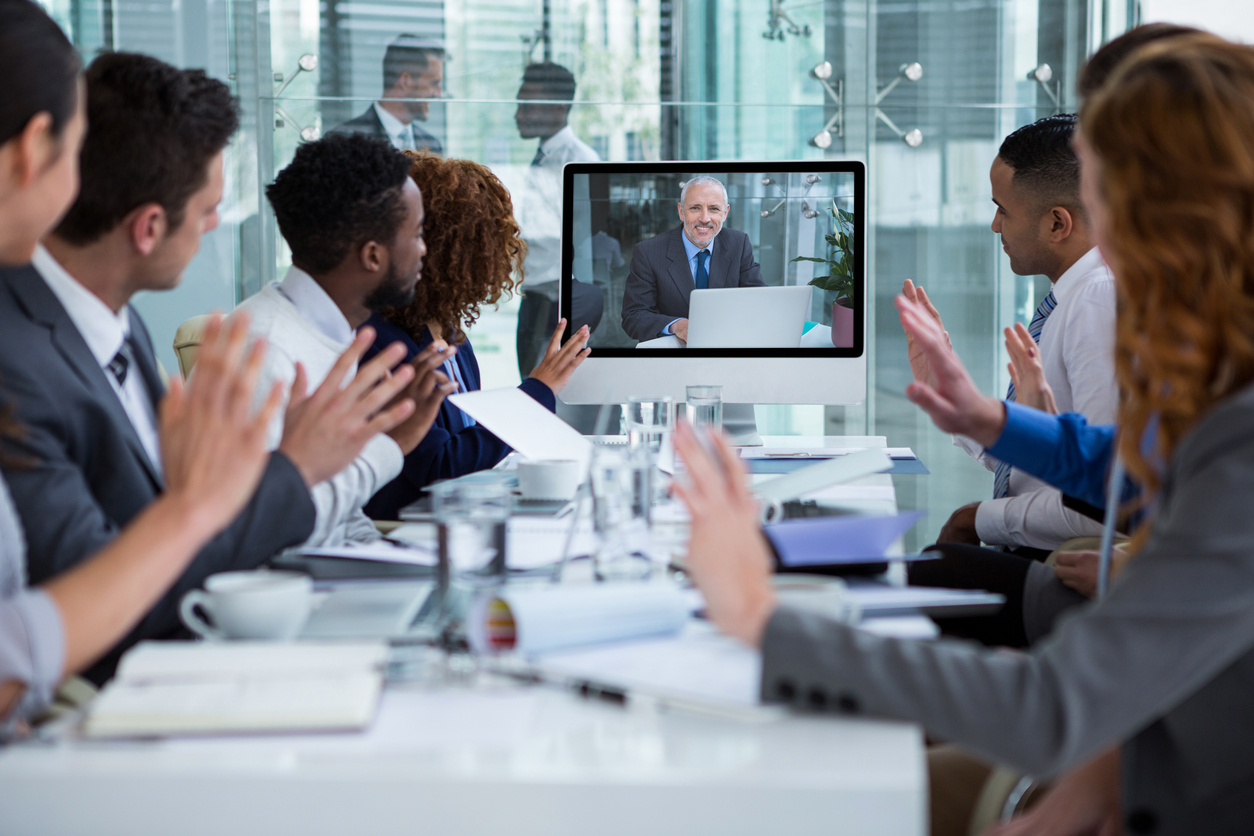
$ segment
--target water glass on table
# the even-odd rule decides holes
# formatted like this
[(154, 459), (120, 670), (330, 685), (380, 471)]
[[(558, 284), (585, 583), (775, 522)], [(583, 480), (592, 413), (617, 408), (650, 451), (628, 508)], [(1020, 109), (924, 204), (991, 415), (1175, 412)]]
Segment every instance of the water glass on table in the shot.
[(593, 502), (593, 520), (596, 543), (594, 555), (594, 573), (597, 580), (640, 580), (648, 578), (652, 572), (650, 527), (651, 481), (648, 475), (653, 462), (646, 448), (624, 448), (620, 445), (601, 444), (594, 448), (590, 478)]
[(627, 406), (627, 427), (629, 444), (633, 447), (645, 446), (655, 456), (660, 450), (666, 437), (673, 430), (674, 416), (674, 403), (670, 397), (634, 397), (629, 399)]
[(436, 484), (431, 489), (438, 539), (437, 592), (442, 598), (447, 592), (451, 573), (473, 573), (494, 582), (503, 580), (506, 573), (506, 528), (511, 508), (511, 494), (500, 473), (488, 471)]
[(688, 419), (694, 428), (699, 429), (704, 427), (713, 432), (721, 431), (723, 415), (722, 390), (721, 385), (687, 385), (686, 390), (686, 398)]

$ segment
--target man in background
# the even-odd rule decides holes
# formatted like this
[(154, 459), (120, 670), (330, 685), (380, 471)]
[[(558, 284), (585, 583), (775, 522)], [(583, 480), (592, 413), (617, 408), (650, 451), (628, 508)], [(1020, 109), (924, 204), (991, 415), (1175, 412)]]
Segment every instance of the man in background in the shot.
[(673, 335), (686, 342), (688, 333), (688, 306), (693, 289), (751, 287), (765, 286), (747, 233), (724, 227), (730, 210), (726, 186), (716, 178), (701, 174), (688, 180), (682, 188), (677, 210), (683, 225), (636, 244), (632, 254), (630, 274), (626, 283), (622, 312), (622, 328), (633, 339), (643, 341)]
[(383, 62), (383, 96), (362, 114), (337, 127), (333, 131), (361, 133), (387, 140), (398, 150), (426, 150), (443, 155), (443, 146), (437, 138), (416, 123), (428, 120), (431, 102), (416, 99), (439, 99), (443, 94), (444, 50), (438, 43), (409, 34), (402, 34), (388, 46)]

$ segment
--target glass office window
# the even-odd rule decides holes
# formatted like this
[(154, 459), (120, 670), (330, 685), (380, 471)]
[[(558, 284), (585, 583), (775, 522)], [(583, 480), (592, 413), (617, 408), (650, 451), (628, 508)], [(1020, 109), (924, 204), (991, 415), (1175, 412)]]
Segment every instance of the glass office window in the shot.
[[(992, 476), (961, 452), (903, 397), (909, 375), (904, 342), (890, 301), (907, 277), (925, 286), (939, 305), (956, 348), (985, 392), (1003, 394), (1007, 383), (1000, 327), (1029, 319), (1047, 280), (1013, 275), (989, 226), (993, 214), (987, 173), (1002, 136), (1042, 115), (1074, 109), (1073, 80), (1084, 55), (1135, 20), (1135, 3), (1070, 0), (694, 0), (156, 0), (46, 0), (88, 58), (100, 49), (138, 49), (185, 66), (202, 66), (232, 84), (241, 101), (245, 127), (232, 146), (222, 228), (208, 239), (179, 292), (139, 302), (159, 342), (165, 344), (182, 317), (235, 302), (282, 275), (289, 261), (261, 192), (300, 143), (372, 111), (384, 93), (383, 59), (389, 44), (402, 35), (445, 48), (441, 88), (431, 101), (413, 103), (418, 125), (449, 154), (486, 163), (509, 186), (534, 247), (526, 293), (550, 293), (543, 253), (554, 246), (551, 216), (528, 195), (528, 178), (539, 140), (520, 137), (516, 99), (525, 65), (549, 59), (573, 71), (578, 87), (569, 122), (576, 136), (598, 157), (611, 160), (852, 158), (868, 163), (869, 389), (865, 403), (854, 407), (761, 406), (757, 412), (762, 432), (880, 434), (919, 453), (935, 477), (897, 476), (900, 502), (931, 512), (907, 545), (928, 543), (955, 507), (990, 495)], [(469, 331), (488, 386), (511, 385), (530, 362), (518, 358), (519, 296), (484, 315)]]

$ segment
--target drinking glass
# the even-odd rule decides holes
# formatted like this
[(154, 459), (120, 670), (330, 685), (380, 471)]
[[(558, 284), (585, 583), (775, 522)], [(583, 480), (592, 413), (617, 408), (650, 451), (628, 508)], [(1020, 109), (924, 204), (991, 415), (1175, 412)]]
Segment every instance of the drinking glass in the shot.
[(506, 528), (510, 510), (511, 494), (500, 473), (488, 471), (440, 483), (432, 487), (434, 516), (437, 525), (438, 543), (437, 588), (442, 596), (447, 590), (450, 573), (473, 573), (496, 582), (503, 580), (506, 573)]
[(689, 419), (694, 428), (706, 427), (713, 431), (721, 430), (722, 425), (723, 409), (721, 393), (722, 385), (687, 385), (686, 390), (686, 399)]
[(653, 464), (646, 448), (624, 448), (620, 445), (598, 445), (594, 450), (591, 469), (591, 482), (593, 502), (593, 519), (596, 542), (594, 556), (594, 572), (597, 580), (635, 580), (647, 578), (651, 574), (649, 512), (651, 506), (649, 470)]
[(670, 397), (632, 397), (627, 403), (627, 427), (629, 443), (632, 447), (644, 446), (655, 455), (659, 452), (666, 437), (672, 431), (674, 419), (674, 403)]

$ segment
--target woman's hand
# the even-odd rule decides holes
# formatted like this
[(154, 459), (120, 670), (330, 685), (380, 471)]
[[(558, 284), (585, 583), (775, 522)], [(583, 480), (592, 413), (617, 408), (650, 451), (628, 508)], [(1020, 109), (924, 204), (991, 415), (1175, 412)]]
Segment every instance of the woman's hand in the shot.
[(1111, 749), (1084, 765), (1068, 773), (1025, 815), (1008, 823), (995, 825), (984, 836), (1117, 836), (1122, 833), (1122, 817), (1119, 794), (1120, 766), (1118, 749)]
[(739, 458), (717, 434), (710, 435), (713, 456), (703, 447), (694, 430), (684, 422), (676, 427), (674, 442), (676, 451), (686, 466), (688, 479), (676, 479), (674, 489), (691, 514), (691, 532), (685, 568), (705, 599), (707, 616), (719, 629), (753, 647), (760, 646), (765, 626), (776, 605), (770, 581), (771, 562), (766, 539), (758, 526), (758, 503), (749, 490), (745, 472)]
[[(935, 383), (928, 358), (909, 331), (907, 331), (908, 358), (914, 380), (922, 382), (934, 387)], [(946, 344), (952, 353), (952, 345), (948, 333), (944, 328), (939, 312), (931, 302), (922, 286), (916, 287), (912, 281), (907, 279), (903, 284), (902, 295), (907, 299), (923, 308), (936, 322), (943, 332)]]
[(916, 380), (907, 387), (906, 394), (911, 401), (928, 413), (938, 428), (945, 432), (965, 435), (985, 447), (993, 446), (1000, 436), (1005, 423), (1005, 409), (1000, 401), (981, 394), (951, 348), (940, 324), (924, 307), (899, 295), (895, 300), (903, 328), (909, 340), (913, 340), (925, 356), (933, 383)]
[(1010, 376), (1015, 389), (1015, 402), (1032, 407), (1050, 414), (1058, 413), (1053, 393), (1046, 379), (1039, 348), (1027, 329), (1020, 322), (1013, 327), (1004, 329), (1007, 350), (1011, 361), (1008, 365)]
[(562, 347), (561, 338), (568, 321), (564, 318), (559, 321), (546, 350), (545, 357), (529, 376), (545, 384), (555, 395), (560, 393), (567, 384), (574, 371), (590, 353), (591, 349), (586, 347), (591, 333), (585, 324)]
[(209, 318), (194, 373), (186, 386), (175, 376), (159, 408), (160, 440), (167, 495), (184, 506), (192, 518), (201, 522), (205, 530), (215, 532), (226, 526), (242, 509), (255, 490), (269, 457), (267, 430), (282, 401), (282, 387), (276, 383), (258, 412), (251, 409), (267, 346), (260, 340), (249, 345), (247, 315), (240, 313), (224, 325), (221, 315)]

